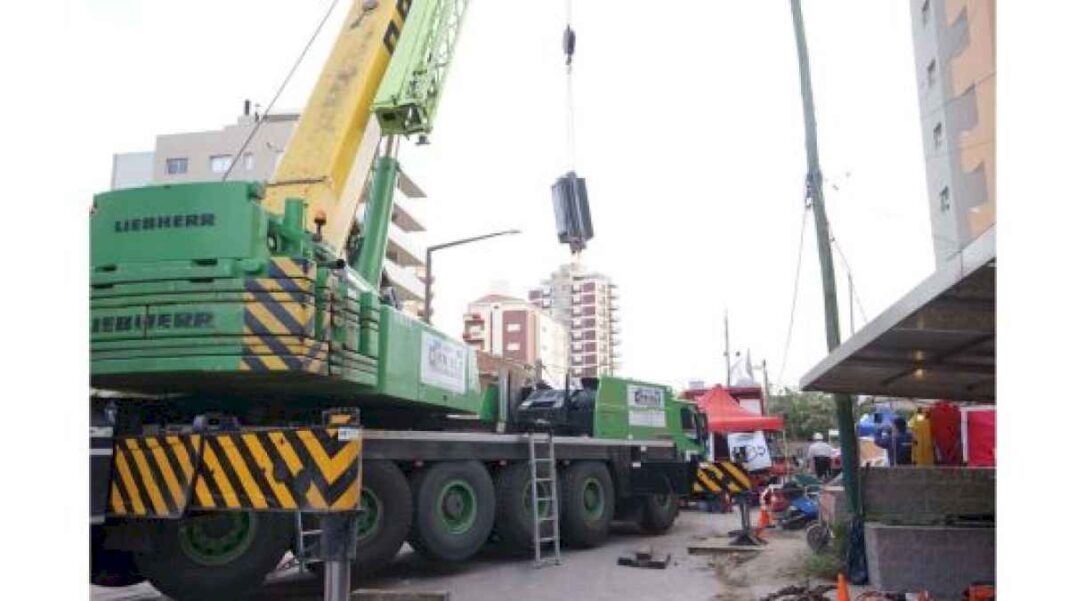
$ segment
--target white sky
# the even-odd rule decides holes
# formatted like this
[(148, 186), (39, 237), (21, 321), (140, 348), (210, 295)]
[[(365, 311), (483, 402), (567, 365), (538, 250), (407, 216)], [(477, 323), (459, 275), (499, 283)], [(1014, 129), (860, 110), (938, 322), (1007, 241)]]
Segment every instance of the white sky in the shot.
[[(794, 37), (787, 0), (753, 2), (577, 0), (575, 4), (578, 172), (588, 180), (596, 236), (582, 257), (587, 266), (610, 276), (621, 286), (624, 374), (681, 386), (691, 378), (716, 382), (723, 378), (723, 311), (730, 311), (732, 347), (752, 350), (754, 363), (767, 358), (773, 383), (792, 384), (825, 354), (819, 273), (810, 218), (794, 335), (782, 381), (780, 375), (796, 257), (806, 167)], [(565, 170), (564, 73), (561, 46), (565, 0), (472, 2), (430, 147), (404, 146), (401, 162), (431, 196), (424, 207), (429, 243), (518, 226), (523, 235), (445, 251), (436, 257), (436, 325), (459, 336), (465, 305), (503, 280), (518, 297), (569, 257), (555, 240), (549, 186)], [(152, 149), (155, 134), (217, 128), (234, 120), (245, 97), (266, 105), (330, 0), (189, 0), (178, 2), (87, 0), (66, 4), (68, 43), (78, 50), (67, 91), (83, 115), (81, 134), (67, 141), (72, 167), (61, 185), (77, 212), (109, 184), (112, 153)], [(854, 271), (856, 286), (868, 318), (877, 315), (933, 269), (908, 4), (904, 2), (804, 2), (829, 217)], [(277, 106), (281, 110), (300, 110), (349, 2), (342, 0), (333, 20)], [(838, 268), (844, 339), (849, 327), (844, 269)]]

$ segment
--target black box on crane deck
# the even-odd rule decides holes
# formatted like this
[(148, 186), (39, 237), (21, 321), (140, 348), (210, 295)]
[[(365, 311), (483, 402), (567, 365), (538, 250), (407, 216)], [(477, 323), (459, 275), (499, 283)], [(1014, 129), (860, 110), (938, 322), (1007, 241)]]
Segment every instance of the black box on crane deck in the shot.
[(579, 177), (572, 171), (559, 178), (552, 187), (554, 211), (559, 242), (569, 244), (572, 252), (577, 252), (585, 248), (586, 242), (593, 238), (593, 230), (588, 201), (585, 179)]

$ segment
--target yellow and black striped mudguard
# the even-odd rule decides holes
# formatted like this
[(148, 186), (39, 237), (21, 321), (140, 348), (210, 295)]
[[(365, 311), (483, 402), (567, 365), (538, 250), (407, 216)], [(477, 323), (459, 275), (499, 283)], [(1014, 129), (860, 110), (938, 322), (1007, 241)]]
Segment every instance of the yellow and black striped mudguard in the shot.
[(715, 462), (700, 462), (697, 466), (695, 477), (693, 483), (692, 492), (696, 495), (718, 495), (725, 492), (736, 494), (753, 489), (752, 479), (744, 468), (733, 462), (727, 461), (719, 461)]
[(358, 427), (338, 425), (297, 428), (248, 429), (199, 433), (120, 437), (115, 439), (112, 471), (107, 514), (118, 517), (157, 518), (178, 518), (190, 510), (259, 510), (319, 512), (355, 510), (360, 499), (362, 432)]

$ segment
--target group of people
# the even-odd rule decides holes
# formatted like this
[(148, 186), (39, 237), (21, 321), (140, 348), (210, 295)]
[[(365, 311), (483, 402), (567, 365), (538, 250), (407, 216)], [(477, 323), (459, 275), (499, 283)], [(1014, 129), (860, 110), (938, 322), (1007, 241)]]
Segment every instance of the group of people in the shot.
[(892, 426), (883, 422), (881, 413), (874, 416), (876, 426), (874, 441), (876, 445), (886, 450), (888, 455), (888, 464), (892, 466), (897, 465), (913, 465), (913, 451), (914, 439), (913, 435), (909, 430), (907, 421), (902, 417), (895, 417), (892, 422)]
[[(876, 414), (874, 418), (876, 425), (874, 436), (874, 443), (887, 451), (888, 464), (892, 466), (913, 465), (913, 450), (915, 439), (905, 419), (901, 417), (894, 418), (891, 423), (886, 423), (880, 414)], [(812, 472), (821, 480), (825, 480), (831, 476), (833, 458), (837, 450), (825, 441), (823, 435), (817, 432), (813, 436), (813, 442), (809, 445), (806, 455), (807, 462)]]

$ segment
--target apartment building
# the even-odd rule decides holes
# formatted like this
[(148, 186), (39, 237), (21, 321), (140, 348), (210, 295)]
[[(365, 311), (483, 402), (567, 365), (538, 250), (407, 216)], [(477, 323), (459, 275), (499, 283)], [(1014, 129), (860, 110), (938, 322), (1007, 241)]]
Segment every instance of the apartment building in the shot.
[(605, 275), (586, 270), (580, 263), (570, 263), (562, 266), (527, 295), (531, 303), (549, 312), (552, 317), (567, 327), (569, 339), (569, 367), (573, 377), (611, 375), (618, 373), (621, 366), (621, 335), (618, 287)]
[[(231, 169), (230, 180), (270, 182), (299, 119), (299, 114), (280, 114), (261, 117), (246, 109), (236, 122), (220, 129), (157, 135), (154, 151), (115, 154), (113, 159), (112, 190), (158, 184), (220, 180)], [(424, 297), (425, 249), (420, 240), (424, 227), (417, 217), (419, 199), (424, 199), (425, 195), (406, 173), (401, 172), (395, 199), (384, 268), (385, 277), (393, 288), (407, 313), (417, 316), (422, 313)], [(378, 138), (377, 122), (371, 119), (365, 140)], [(251, 142), (241, 150), (257, 123), (259, 128)], [(356, 219), (361, 220), (366, 206), (363, 202)]]
[(910, 0), (915, 58), (933, 241), (937, 265), (944, 263), (996, 223), (996, 0)]
[(531, 366), (540, 366), (542, 378), (554, 386), (563, 386), (568, 356), (568, 330), (564, 325), (551, 317), (549, 313), (524, 300), (500, 294), (489, 294), (469, 303), (464, 319), (463, 340), (477, 350)]

